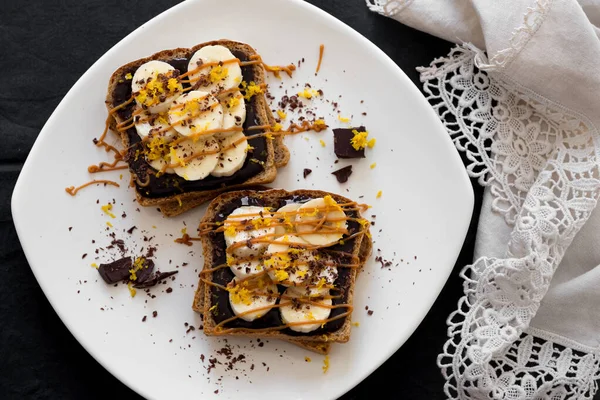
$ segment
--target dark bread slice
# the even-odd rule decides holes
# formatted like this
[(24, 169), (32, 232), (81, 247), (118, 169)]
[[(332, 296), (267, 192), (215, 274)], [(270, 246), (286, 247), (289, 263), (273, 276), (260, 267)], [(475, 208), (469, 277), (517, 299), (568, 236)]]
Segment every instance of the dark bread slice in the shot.
[[(329, 195), (339, 203), (349, 203), (351, 200), (336, 194), (317, 190), (298, 190), (291, 192), (280, 189), (273, 189), (259, 192), (246, 190), (223, 193), (212, 201), (209, 205), (201, 223), (207, 223), (215, 221), (218, 213), (221, 208), (240, 198), (256, 196), (265, 199), (274, 201), (285, 197), (296, 196), (303, 196), (311, 198), (317, 198)], [(195, 304), (203, 306), (202, 312), (204, 321), (204, 331), (206, 335), (221, 335), (214, 329), (217, 324), (212, 313), (208, 311), (212, 307), (211, 300), (211, 291), (205, 288), (196, 292)], [(341, 327), (336, 331), (323, 334), (307, 335), (301, 335), (302, 341), (327, 342), (339, 342), (343, 343), (349, 340), (351, 329), (351, 320), (349, 315)], [(227, 335), (263, 338), (283, 339), (298, 338), (278, 331), (273, 331), (257, 333), (249, 329), (242, 329)], [(370, 239), (364, 239), (366, 235), (359, 235), (354, 239), (353, 248), (348, 252), (362, 260), (366, 260), (371, 251), (372, 246), (368, 244), (362, 245), (363, 241), (370, 241)], [(201, 237), (204, 259), (204, 269), (212, 268), (214, 264), (213, 257), (213, 244), (207, 234)], [(347, 289), (347, 304), (352, 304), (353, 294), (358, 268), (352, 268), (349, 272), (349, 283)], [(206, 276), (207, 281), (212, 281), (212, 273)], [(197, 300), (201, 296), (205, 297), (203, 301)]]
[[(175, 216), (187, 211), (212, 199), (224, 191), (236, 188), (243, 188), (247, 186), (270, 183), (275, 180), (277, 173), (277, 166), (284, 166), (289, 158), (289, 152), (279, 136), (276, 140), (266, 140), (267, 155), (263, 171), (253, 176), (241, 184), (231, 185), (208, 190), (193, 191), (156, 198), (144, 196), (135, 184), (137, 201), (143, 206), (157, 206), (165, 216)], [(181, 48), (161, 51), (148, 57), (136, 60), (122, 66), (113, 73), (109, 81), (106, 102), (106, 106), (108, 110), (112, 109), (115, 101), (114, 94), (117, 86), (127, 73), (152, 60), (161, 60), (166, 61), (178, 58), (184, 58), (191, 55), (204, 46), (213, 45), (222, 45), (233, 51), (238, 51), (243, 53), (248, 57), (257, 53), (251, 46), (243, 43), (223, 39), (199, 44), (189, 49)], [(256, 105), (256, 113), (259, 124), (271, 124), (274, 120), (264, 94), (260, 93), (253, 96), (252, 100)], [(265, 83), (265, 72), (262, 65), (254, 65), (246, 68), (252, 68), (255, 83), (259, 85)], [(130, 147), (129, 139), (126, 132), (121, 132), (120, 137), (125, 148)], [(114, 122), (113, 126), (124, 121), (118, 114), (113, 113)]]
[[(331, 347), (331, 343), (326, 342), (306, 341), (301, 339), (291, 338), (285, 340), (293, 344), (310, 351), (325, 355), (329, 353)], [(201, 314), (205, 313), (204, 312), (204, 303), (206, 284), (201, 280), (199, 280), (198, 287), (195, 293), (194, 301), (192, 307), (193, 310)]]

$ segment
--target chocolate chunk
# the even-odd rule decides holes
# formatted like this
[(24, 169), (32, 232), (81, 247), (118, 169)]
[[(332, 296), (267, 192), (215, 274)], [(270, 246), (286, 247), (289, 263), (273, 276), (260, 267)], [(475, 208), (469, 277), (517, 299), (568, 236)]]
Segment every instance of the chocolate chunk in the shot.
[(171, 271), (167, 272), (158, 272), (151, 278), (142, 282), (137, 283), (132, 286), (137, 289), (141, 289), (148, 288), (154, 286), (161, 281), (173, 275), (178, 273), (178, 271)]
[(129, 234), (132, 234), (135, 229), (138, 227), (135, 226), (133, 226), (127, 230), (128, 235)]
[(137, 278), (135, 282), (142, 283), (148, 280), (151, 276), (155, 265), (153, 261), (148, 259), (144, 259), (143, 266), (140, 270), (136, 271), (136, 276)]
[(352, 165), (350, 165), (333, 172), (332, 171), (333, 176), (334, 174), (339, 183), (346, 183), (349, 177), (352, 173)]
[(310, 174), (312, 173), (312, 170), (307, 168), (306, 167), (303, 171), (303, 177), (305, 178)]
[(130, 275), (129, 271), (132, 267), (132, 261), (131, 257), (125, 257), (112, 262), (113, 263), (102, 264), (98, 267), (98, 271), (100, 275), (106, 283), (112, 284), (127, 279)]
[(357, 130), (358, 132), (362, 132), (366, 130), (364, 126), (353, 128), (341, 128), (333, 129), (334, 139), (334, 152), (338, 158), (365, 158), (365, 153), (364, 148), (357, 150), (353, 147), (351, 141), (354, 136), (353, 130)]
[(368, 312), (367, 312), (369, 316), (373, 315), (374, 311), (372, 310), (368, 310)]

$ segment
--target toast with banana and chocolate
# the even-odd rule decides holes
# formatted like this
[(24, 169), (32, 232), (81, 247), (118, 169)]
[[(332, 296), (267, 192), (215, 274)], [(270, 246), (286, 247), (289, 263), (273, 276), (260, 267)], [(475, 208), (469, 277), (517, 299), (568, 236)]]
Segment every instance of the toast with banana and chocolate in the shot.
[(204, 266), (192, 308), (203, 314), (205, 335), (233, 335), (287, 340), (318, 352), (327, 352), (329, 343), (349, 341), (353, 296), (357, 275), (371, 253), (372, 247), (369, 230), (370, 223), (359, 214), (365, 207), (337, 194), (314, 190), (298, 190), (289, 192), (281, 189), (249, 190), (226, 192), (212, 200), (200, 224), (199, 231), (203, 248)]
[(265, 65), (252, 47), (246, 44), (227, 40), (218, 40), (197, 45), (191, 48), (180, 48), (162, 51), (145, 58), (130, 62), (116, 70), (110, 78), (106, 100), (111, 128), (119, 133), (126, 150), (124, 157), (131, 174), (138, 201), (142, 206), (156, 206), (167, 216), (175, 216), (212, 199), (225, 190), (269, 183), (275, 179), (278, 167), (286, 165), (289, 159), (289, 152), (284, 144), (282, 135), (272, 137), (267, 134), (275, 122), (265, 98)]

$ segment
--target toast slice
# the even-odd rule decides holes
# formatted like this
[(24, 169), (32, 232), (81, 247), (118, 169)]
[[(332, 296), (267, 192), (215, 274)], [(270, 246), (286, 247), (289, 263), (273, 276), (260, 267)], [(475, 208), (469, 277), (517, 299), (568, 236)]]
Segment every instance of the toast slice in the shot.
[[(264, 137), (249, 139), (249, 144), (256, 149), (253, 155), (249, 154), (243, 167), (231, 177), (214, 178), (210, 176), (200, 181), (188, 181), (174, 174), (164, 174), (158, 178), (143, 156), (139, 158), (139, 151), (144, 149), (134, 126), (119, 133), (124, 147), (129, 149), (125, 158), (132, 175), (132, 185), (135, 189), (137, 200), (141, 205), (158, 207), (165, 216), (176, 216), (212, 199), (225, 190), (238, 189), (254, 185), (261, 185), (273, 182), (276, 177), (278, 167), (286, 165), (289, 159), (289, 152), (281, 136), (269, 141)], [(258, 53), (248, 44), (223, 39), (199, 44), (191, 48), (180, 48), (161, 51), (148, 57), (136, 60), (122, 66), (115, 71), (110, 78), (105, 102), (108, 111), (125, 102), (131, 97), (131, 85), (127, 77), (134, 74), (141, 65), (153, 59), (168, 62), (182, 73), (186, 72), (189, 58), (200, 48), (210, 45), (220, 45), (226, 47), (241, 61), (246, 61)], [(272, 125), (274, 120), (263, 93), (257, 93), (249, 100), (245, 100), (247, 110), (251, 109), (254, 120), (244, 122), (244, 133), (248, 136), (247, 126), (256, 125)], [(264, 68), (261, 64), (242, 66), (243, 80), (254, 81), (257, 85), (266, 84)], [(115, 126), (129, 119), (136, 105), (132, 103), (111, 114), (114, 120), (110, 124), (116, 133)], [(260, 130), (253, 130), (252, 134), (260, 133)]]
[[(203, 314), (204, 324), (204, 333), (208, 335), (229, 335), (287, 340), (300, 339), (304, 342), (326, 343), (345, 342), (349, 340), (351, 328), (350, 315), (340, 317), (335, 321), (328, 321), (319, 328), (310, 333), (301, 333), (286, 329), (273, 330), (267, 329), (255, 330), (246, 325), (238, 326), (224, 325), (224, 331), (218, 327), (225, 320), (229, 320), (232, 314), (231, 308), (225, 309), (227, 302), (223, 289), (218, 287), (226, 285), (234, 276), (229, 268), (222, 268), (215, 272), (203, 273), (195, 296), (193, 309)], [(236, 206), (250, 204), (277, 209), (288, 201), (303, 202), (313, 199), (329, 196), (339, 204), (355, 204), (351, 200), (335, 194), (314, 190), (298, 190), (290, 192), (279, 189), (261, 191), (242, 190), (224, 193), (211, 201), (200, 226), (219, 225)], [(361, 218), (357, 208), (345, 210), (347, 218), (348, 232), (339, 243), (327, 248), (327, 251), (348, 255), (350, 259), (357, 260), (361, 268), (371, 253), (372, 246), (368, 230), (369, 223), (363, 225), (358, 222)], [(204, 270), (209, 270), (225, 263), (225, 245), (223, 231), (201, 235), (204, 259)], [(334, 284), (340, 291), (339, 299), (334, 300), (334, 305), (351, 306), (356, 277), (360, 268), (347, 268), (338, 265), (338, 276)], [(337, 315), (344, 314), (341, 310)], [(334, 316), (334, 309), (330, 316)]]

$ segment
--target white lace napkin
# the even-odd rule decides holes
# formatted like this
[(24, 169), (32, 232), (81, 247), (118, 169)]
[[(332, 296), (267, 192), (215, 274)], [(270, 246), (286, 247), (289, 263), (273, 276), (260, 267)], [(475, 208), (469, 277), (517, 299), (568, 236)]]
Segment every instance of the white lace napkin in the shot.
[(370, 8), (410, 26), (458, 44), (448, 56), (434, 60), (429, 67), (419, 69), (425, 93), (448, 131), (458, 150), (465, 152), (469, 160), (468, 173), (486, 187), (477, 236), (475, 262), (462, 270), (465, 296), (460, 299), (457, 310), (449, 317), (448, 340), (437, 361), (446, 380), (444, 389), (448, 399), (591, 399), (597, 388), (595, 381), (600, 375), (600, 214), (596, 206), (600, 190), (600, 141), (597, 128), (600, 122), (600, 0), (366, 0)]

